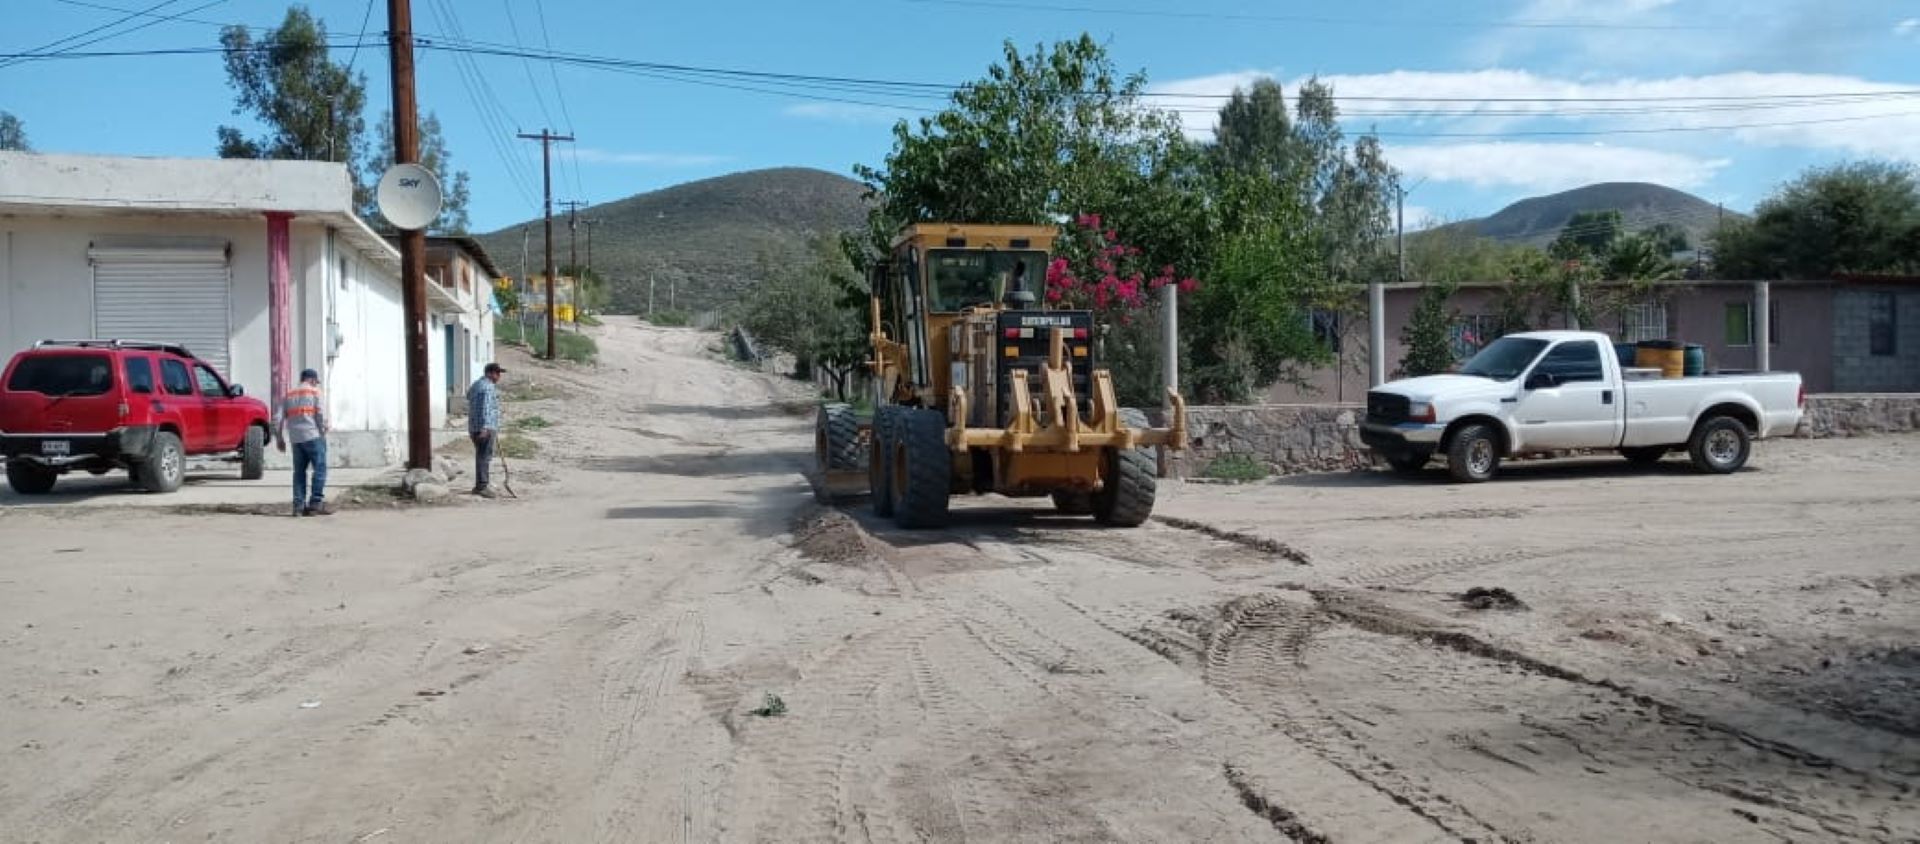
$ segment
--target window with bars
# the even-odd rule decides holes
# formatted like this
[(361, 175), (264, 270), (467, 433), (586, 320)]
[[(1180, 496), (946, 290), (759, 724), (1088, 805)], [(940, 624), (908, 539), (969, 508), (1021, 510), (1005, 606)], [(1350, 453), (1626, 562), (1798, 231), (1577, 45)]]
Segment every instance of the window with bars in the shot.
[(1621, 340), (1625, 342), (1636, 342), (1644, 340), (1661, 340), (1668, 339), (1668, 319), (1665, 305), (1658, 303), (1646, 303), (1626, 306), (1622, 313)]
[(1874, 356), (1893, 356), (1897, 354), (1896, 335), (1897, 331), (1896, 298), (1893, 293), (1874, 293), (1869, 303), (1868, 325), (1870, 354)]
[(1484, 314), (1472, 314), (1459, 317), (1453, 325), (1451, 336), (1452, 349), (1456, 358), (1462, 360), (1471, 357), (1501, 335), (1499, 316)]

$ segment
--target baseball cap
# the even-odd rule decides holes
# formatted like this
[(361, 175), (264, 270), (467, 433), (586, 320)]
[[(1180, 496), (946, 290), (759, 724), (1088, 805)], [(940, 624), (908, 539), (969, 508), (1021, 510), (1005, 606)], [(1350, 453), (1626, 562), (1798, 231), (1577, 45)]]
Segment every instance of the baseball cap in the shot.
[(312, 368), (302, 369), (299, 378), (303, 381), (309, 380), (316, 381), (320, 380), (320, 376), (318, 372)]
[(502, 366), (497, 363), (493, 363), (489, 362), (484, 369), (484, 374), (505, 373), (507, 370)]

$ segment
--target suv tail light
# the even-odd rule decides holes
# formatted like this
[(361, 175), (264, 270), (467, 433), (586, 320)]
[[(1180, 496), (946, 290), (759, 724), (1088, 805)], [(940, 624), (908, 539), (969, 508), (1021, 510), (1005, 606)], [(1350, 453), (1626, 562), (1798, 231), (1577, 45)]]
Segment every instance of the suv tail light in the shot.
[(1806, 390), (1803, 382), (1798, 388), (1797, 403), (1800, 408), (1804, 408), (1806, 404)]

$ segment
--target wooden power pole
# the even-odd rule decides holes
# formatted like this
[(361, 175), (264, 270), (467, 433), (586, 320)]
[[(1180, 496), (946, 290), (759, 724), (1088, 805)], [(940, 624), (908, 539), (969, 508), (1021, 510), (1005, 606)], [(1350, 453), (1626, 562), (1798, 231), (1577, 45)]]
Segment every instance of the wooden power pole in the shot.
[(546, 344), (545, 357), (549, 360), (556, 360), (555, 273), (552, 237), (553, 233), (552, 218), (551, 163), (551, 143), (558, 141), (572, 142), (573, 136), (556, 135), (543, 128), (539, 134), (519, 134), (522, 139), (539, 140), (542, 144), (544, 191), (545, 261), (546, 317)]
[[(407, 381), (408, 468), (432, 469), (432, 449), (429, 358), (426, 327), (427, 313), (424, 269), (425, 231), (416, 229), (400, 232), (405, 342), (405, 366)], [(419, 137), (410, 0), (388, 0), (394, 154), (395, 164), (419, 164)]]

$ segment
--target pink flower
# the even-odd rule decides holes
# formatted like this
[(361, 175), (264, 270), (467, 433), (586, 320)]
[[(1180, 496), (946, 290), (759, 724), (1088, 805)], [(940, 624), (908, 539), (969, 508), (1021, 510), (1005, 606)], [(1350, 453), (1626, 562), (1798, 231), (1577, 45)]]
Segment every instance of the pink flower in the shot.
[(1047, 302), (1057, 303), (1063, 300), (1064, 296), (1063, 292), (1059, 288), (1047, 290), (1046, 295)]
[(1077, 215), (1076, 222), (1079, 226), (1088, 229), (1099, 229), (1103, 222), (1098, 214), (1084, 213)]
[(1172, 277), (1175, 273), (1175, 267), (1171, 264), (1163, 266), (1159, 275), (1166, 277)]
[(1198, 280), (1190, 277), (1181, 280), (1179, 283), (1179, 291), (1189, 293), (1194, 291), (1198, 288), (1199, 284)]
[(1104, 257), (1094, 260), (1094, 267), (1101, 272), (1112, 274), (1115, 270), (1115, 265), (1112, 261)]
[(1114, 241), (1118, 239), (1117, 230), (1111, 230), (1111, 229), (1104, 232), (1104, 238), (1109, 241)]

